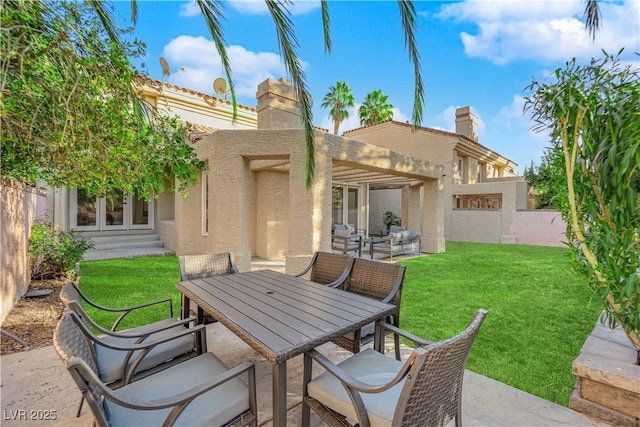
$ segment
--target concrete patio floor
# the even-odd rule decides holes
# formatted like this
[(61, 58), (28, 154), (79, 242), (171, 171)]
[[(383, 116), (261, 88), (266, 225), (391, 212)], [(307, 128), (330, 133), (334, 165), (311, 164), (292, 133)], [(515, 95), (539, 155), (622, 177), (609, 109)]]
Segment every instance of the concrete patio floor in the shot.
[[(85, 405), (80, 419), (74, 416), (81, 395), (52, 346), (0, 357), (1, 380), (0, 393), (2, 409), (1, 426), (91, 426), (94, 421), (89, 410)], [(604, 426), (577, 412), (521, 391), (467, 370), (465, 375), (463, 394), (463, 424), (469, 426)], [(217, 355), (229, 366), (234, 366), (245, 360), (253, 361), (256, 365), (258, 403), (259, 407), (259, 426), (271, 426), (271, 364), (218, 322), (207, 326), (208, 349)], [(288, 361), (288, 426), (300, 426), (302, 375), (302, 355)], [(318, 349), (336, 363), (351, 354), (329, 342)], [(55, 412), (55, 420), (32, 420), (31, 415), (48, 413)], [(324, 425), (312, 412), (312, 426)], [(403, 355), (407, 355), (411, 350), (403, 347)]]
[[(53, 347), (42, 348), (0, 357), (0, 402), (2, 409), (0, 426), (91, 426), (94, 420), (86, 404), (80, 418), (75, 417), (80, 394)], [(468, 370), (465, 375), (463, 393), (463, 424), (469, 426), (606, 426), (570, 409), (529, 394)], [(221, 324), (215, 323), (207, 326), (208, 350), (214, 353), (230, 367), (246, 360), (253, 361), (256, 365), (259, 426), (271, 426), (272, 417), (271, 382), (271, 365), (261, 356)], [(288, 426), (300, 426), (302, 377), (302, 355), (287, 362), (288, 403)], [(351, 354), (330, 342), (319, 347), (319, 351), (335, 362), (348, 358)], [(263, 269), (284, 270), (284, 262), (256, 259), (252, 263), (252, 270)], [(312, 412), (312, 427), (325, 425)], [(32, 418), (47, 414), (56, 416), (54, 420), (38, 420)], [(402, 353), (405, 358), (412, 350), (403, 346)]]

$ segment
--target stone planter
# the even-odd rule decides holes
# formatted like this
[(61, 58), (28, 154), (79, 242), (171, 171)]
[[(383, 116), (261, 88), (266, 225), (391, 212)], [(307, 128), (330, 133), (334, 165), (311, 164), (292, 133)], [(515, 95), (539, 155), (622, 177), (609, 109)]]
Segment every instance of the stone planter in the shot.
[(637, 352), (622, 329), (618, 327), (612, 330), (598, 323), (589, 337), (584, 344), (578, 357), (573, 364), (573, 372), (577, 377), (576, 387), (570, 400), (569, 407), (590, 417), (616, 426), (633, 427), (640, 427), (640, 366), (634, 364)]

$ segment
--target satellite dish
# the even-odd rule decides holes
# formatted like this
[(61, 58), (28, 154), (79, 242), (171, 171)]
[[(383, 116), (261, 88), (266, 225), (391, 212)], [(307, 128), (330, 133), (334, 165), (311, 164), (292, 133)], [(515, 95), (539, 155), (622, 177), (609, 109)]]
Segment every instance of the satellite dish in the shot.
[(216, 78), (213, 83), (213, 88), (216, 93), (220, 95), (226, 95), (227, 91), (227, 82), (223, 79), (225, 78)]
[(163, 73), (163, 75), (168, 76), (172, 75), (171, 74), (171, 70), (169, 65), (165, 58), (161, 57), (160, 56), (159, 60)]

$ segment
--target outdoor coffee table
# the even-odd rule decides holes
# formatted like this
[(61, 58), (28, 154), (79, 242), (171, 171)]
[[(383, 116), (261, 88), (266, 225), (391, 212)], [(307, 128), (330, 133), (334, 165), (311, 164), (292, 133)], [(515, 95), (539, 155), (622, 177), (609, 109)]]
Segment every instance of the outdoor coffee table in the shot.
[(372, 237), (365, 239), (365, 241), (363, 241), (369, 245), (369, 251), (371, 259), (373, 259), (373, 246), (374, 244), (383, 243), (387, 241), (389, 237)]
[(394, 306), (355, 294), (317, 284), (306, 280), (270, 270), (260, 270), (251, 272), (211, 277), (180, 282), (176, 286), (182, 294), (182, 316), (189, 316), (190, 300), (197, 304), (200, 318), (203, 310), (211, 315), (267, 359), (272, 365), (273, 387), (273, 426), (286, 426), (286, 361), (298, 355), (370, 323), (383, 319), (394, 310)]

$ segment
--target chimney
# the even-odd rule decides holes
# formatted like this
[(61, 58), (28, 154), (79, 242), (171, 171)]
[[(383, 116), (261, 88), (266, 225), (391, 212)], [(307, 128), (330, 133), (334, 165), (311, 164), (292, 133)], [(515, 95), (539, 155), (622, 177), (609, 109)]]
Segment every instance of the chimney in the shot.
[(455, 121), (456, 125), (456, 133), (467, 137), (475, 141), (479, 140), (478, 139), (474, 127), (474, 123), (476, 123), (478, 119), (471, 111), (469, 106), (465, 106), (456, 109), (456, 117)]
[(299, 129), (303, 127), (302, 123), (300, 106), (295, 89), (290, 81), (281, 77), (278, 81), (272, 79), (268, 79), (259, 84), (256, 95), (257, 99), (257, 129)]

